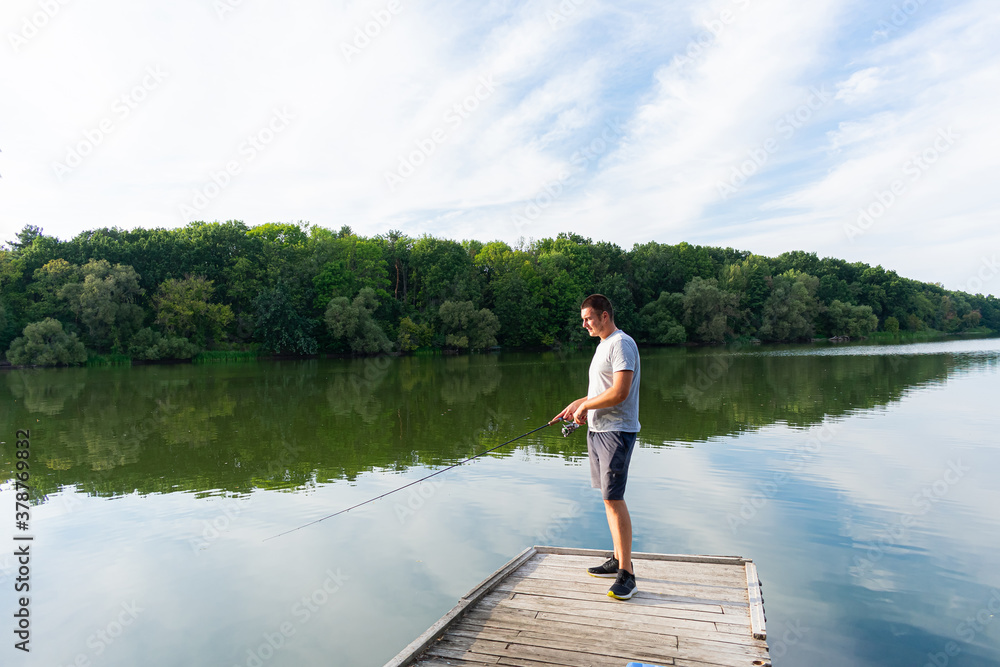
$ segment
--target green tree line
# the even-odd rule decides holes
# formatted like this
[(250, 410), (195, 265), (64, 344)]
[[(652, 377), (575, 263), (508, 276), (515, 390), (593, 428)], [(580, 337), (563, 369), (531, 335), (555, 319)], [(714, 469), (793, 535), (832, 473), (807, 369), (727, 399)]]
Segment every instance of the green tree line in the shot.
[(732, 340), (794, 341), (837, 336), (861, 337), (876, 332), (1000, 332), (1000, 302), (994, 297), (947, 290), (940, 285), (911, 280), (879, 267), (796, 251), (771, 258), (729, 248), (648, 242), (629, 249), (567, 233), (514, 247), (502, 242), (456, 241), (428, 236), (413, 238), (396, 231), (367, 238), (344, 226), (338, 232), (305, 223), (271, 223), (250, 227), (239, 221), (191, 223), (178, 229), (96, 229), (64, 242), (28, 225), (0, 251), (0, 347), (14, 364), (66, 364), (83, 362), (90, 354), (116, 354), (135, 359), (188, 359), (203, 351), (252, 351), (269, 354), (385, 354), (432, 348), (451, 350), (577, 346), (587, 338), (579, 323), (579, 303), (588, 293), (603, 292), (616, 304), (616, 323), (643, 344), (720, 343)]

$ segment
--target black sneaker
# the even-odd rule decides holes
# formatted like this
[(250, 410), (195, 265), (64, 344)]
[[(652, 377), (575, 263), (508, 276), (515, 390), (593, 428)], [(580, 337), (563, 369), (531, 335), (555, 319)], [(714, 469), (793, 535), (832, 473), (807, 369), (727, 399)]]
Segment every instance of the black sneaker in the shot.
[(619, 561), (612, 556), (611, 558), (601, 565), (588, 568), (587, 571), (591, 576), (600, 577), (616, 577), (619, 570)]
[(634, 574), (622, 569), (618, 571), (615, 583), (611, 587), (607, 594), (610, 597), (620, 600), (628, 600), (634, 595), (637, 589), (636, 582)]

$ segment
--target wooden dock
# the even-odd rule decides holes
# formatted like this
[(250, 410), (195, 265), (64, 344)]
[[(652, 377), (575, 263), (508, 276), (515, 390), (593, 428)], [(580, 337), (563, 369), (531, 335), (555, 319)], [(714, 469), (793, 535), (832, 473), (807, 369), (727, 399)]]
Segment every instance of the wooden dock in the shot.
[(422, 667), (505, 665), (525, 667), (626, 667), (630, 662), (639, 665), (678, 665), (690, 667), (745, 667), (770, 665), (760, 584), (753, 561), (739, 557), (674, 555), (635, 553), (632, 557), (639, 590), (630, 601), (618, 601), (605, 595), (614, 579), (590, 577), (584, 570), (609, 556), (606, 551), (535, 546), (524, 551), (467, 594), (449, 612), (384, 666), (418, 665)]

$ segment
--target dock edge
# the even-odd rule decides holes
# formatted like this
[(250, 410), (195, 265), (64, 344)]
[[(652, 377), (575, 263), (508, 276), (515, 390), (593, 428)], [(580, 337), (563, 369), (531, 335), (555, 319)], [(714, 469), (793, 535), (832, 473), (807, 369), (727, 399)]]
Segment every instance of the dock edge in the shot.
[(752, 634), (755, 639), (766, 640), (766, 629), (765, 622), (766, 618), (763, 603), (763, 598), (761, 584), (757, 572), (755, 564), (751, 561), (747, 561), (745, 565), (749, 602), (749, 606)]

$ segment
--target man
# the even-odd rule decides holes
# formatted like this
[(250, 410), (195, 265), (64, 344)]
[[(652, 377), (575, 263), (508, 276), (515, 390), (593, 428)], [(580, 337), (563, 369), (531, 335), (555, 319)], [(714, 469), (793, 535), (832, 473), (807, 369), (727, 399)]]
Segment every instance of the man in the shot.
[(614, 546), (613, 557), (601, 565), (589, 568), (587, 573), (600, 577), (616, 577), (608, 596), (622, 600), (630, 599), (636, 591), (636, 583), (631, 559), (632, 529), (630, 517), (624, 498), (628, 467), (639, 426), (638, 417), (640, 366), (638, 350), (634, 340), (615, 326), (611, 302), (604, 295), (594, 294), (586, 298), (580, 307), (583, 326), (591, 336), (601, 338), (590, 365), (588, 395), (572, 402), (552, 420), (572, 420), (577, 424), (588, 423), (588, 449), (590, 461), (592, 487), (601, 489)]

